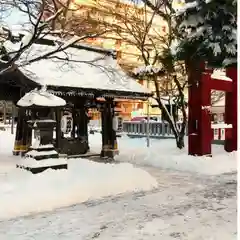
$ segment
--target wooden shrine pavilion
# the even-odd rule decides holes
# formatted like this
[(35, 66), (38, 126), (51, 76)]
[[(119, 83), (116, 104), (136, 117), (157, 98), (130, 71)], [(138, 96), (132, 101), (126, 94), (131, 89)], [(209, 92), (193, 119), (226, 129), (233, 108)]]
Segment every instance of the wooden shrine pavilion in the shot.
[[(64, 50), (48, 57), (29, 64), (33, 58), (39, 57), (43, 54), (56, 50), (56, 41), (44, 38), (40, 40), (32, 45), (21, 57), (16, 64), (18, 67), (13, 71), (5, 73), (0, 76), (0, 100), (7, 100), (12, 101), (16, 104), (25, 94), (35, 89), (40, 89), (43, 87), (50, 93), (63, 98), (67, 104), (63, 107), (51, 108), (51, 106), (47, 107), (45, 113), (56, 121), (54, 147), (60, 153), (70, 155), (78, 155), (87, 153), (89, 151), (88, 132), (88, 110), (95, 108), (101, 112), (102, 132), (102, 146), (101, 157), (113, 157), (118, 151), (117, 147), (114, 117), (115, 98), (134, 99), (146, 100), (151, 94), (149, 90), (145, 88), (127, 75), (118, 65), (116, 59), (116, 52), (81, 44), (75, 44)], [(28, 151), (31, 144), (31, 130), (28, 125), (27, 122), (37, 116), (38, 109), (21, 107), (19, 110), (15, 144), (13, 153), (16, 154)], [(11, 53), (11, 45), (5, 44), (5, 50)], [(101, 101), (97, 100), (101, 97)]]

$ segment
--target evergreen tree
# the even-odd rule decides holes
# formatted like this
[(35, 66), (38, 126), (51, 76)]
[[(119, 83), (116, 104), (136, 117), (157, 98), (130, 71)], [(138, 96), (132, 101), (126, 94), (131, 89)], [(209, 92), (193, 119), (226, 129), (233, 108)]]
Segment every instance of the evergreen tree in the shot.
[(176, 21), (179, 27), (178, 30), (181, 39), (177, 48), (177, 58), (183, 60), (190, 57), (196, 61), (207, 61), (210, 66), (217, 67), (224, 67), (236, 64), (237, 60), (237, 0), (186, 0), (184, 6), (176, 11)]

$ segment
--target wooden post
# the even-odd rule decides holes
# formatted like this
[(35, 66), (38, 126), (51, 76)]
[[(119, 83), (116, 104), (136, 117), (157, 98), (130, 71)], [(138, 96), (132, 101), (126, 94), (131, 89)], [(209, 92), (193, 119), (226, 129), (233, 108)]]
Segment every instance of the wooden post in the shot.
[(197, 155), (198, 153), (198, 125), (199, 111), (200, 109), (199, 104), (200, 106), (199, 100), (200, 96), (199, 92), (198, 83), (196, 82), (191, 82), (193, 83), (189, 83), (188, 94), (188, 154), (191, 155)]
[(88, 134), (88, 117), (86, 113), (86, 110), (84, 105), (85, 101), (84, 97), (82, 100), (82, 101), (77, 104), (76, 105), (77, 109), (78, 107), (78, 111), (76, 115), (77, 136), (78, 140), (80, 140), (83, 148), (86, 153), (89, 149)]
[(15, 141), (14, 146), (13, 155), (19, 155), (21, 148), (22, 144), (23, 128), (23, 118), (24, 112), (25, 110), (21, 108), (19, 108), (18, 115), (18, 119), (16, 129)]
[(74, 106), (72, 109), (72, 116), (73, 122), (73, 126), (71, 134), (71, 136), (74, 140), (75, 139), (76, 133), (76, 111)]
[(235, 67), (230, 67), (226, 69), (226, 76), (232, 79), (232, 92), (228, 92), (226, 93), (225, 102), (225, 123), (228, 124), (232, 124), (232, 129), (225, 129), (225, 142), (224, 147), (227, 152), (237, 151), (237, 128), (238, 130), (237, 121), (237, 111), (238, 107), (237, 106), (238, 102), (237, 95), (237, 80), (238, 82), (237, 75), (237, 68)]
[(61, 110), (60, 108), (56, 108), (55, 113), (56, 126), (55, 129), (56, 129), (55, 132), (56, 130), (55, 136), (56, 134), (56, 140), (55, 147), (58, 151), (61, 147), (61, 135), (62, 137), (61, 130)]
[(110, 99), (106, 99), (102, 112), (102, 146), (101, 157), (107, 157), (112, 158), (118, 153), (117, 144), (116, 132), (115, 131), (113, 128), (114, 107), (113, 103), (114, 102)]
[(105, 152), (108, 147), (107, 145), (108, 143), (107, 126), (106, 128), (107, 124), (107, 107), (105, 102), (102, 107), (101, 116), (102, 132), (102, 144), (101, 157), (105, 157)]
[(6, 102), (6, 101), (3, 101), (3, 121), (5, 126), (7, 122), (6, 121), (6, 114), (7, 116), (6, 112), (7, 110), (6, 107), (7, 109)]
[[(188, 151), (189, 155), (199, 155), (197, 156), (210, 155), (211, 153), (211, 143), (212, 139), (211, 120), (210, 110), (211, 106), (211, 70), (206, 70), (203, 62), (198, 69), (202, 71), (201, 76), (198, 79), (198, 74), (192, 74), (196, 78), (195, 80), (192, 76), (189, 88), (188, 114), (188, 146), (189, 144)], [(194, 69), (191, 70), (194, 71)]]
[(85, 107), (81, 107), (79, 110), (79, 114), (78, 123), (79, 127), (78, 128), (78, 132), (79, 136), (86, 138), (87, 141), (88, 137), (88, 120), (85, 109), (83, 108)]
[(30, 120), (29, 110), (24, 109), (22, 119), (23, 117), (22, 126), (22, 143), (20, 147), (20, 151), (22, 156), (27, 152), (31, 144), (32, 132), (31, 128), (28, 125), (28, 120)]
[(201, 156), (207, 155), (211, 155), (212, 130), (211, 129), (211, 116), (210, 112), (211, 108), (211, 87), (210, 89), (211, 81), (211, 75), (212, 71), (208, 70), (205, 70), (205, 71), (202, 75), (201, 81), (199, 85), (200, 103), (200, 108), (199, 123), (198, 130), (199, 142), (198, 140), (199, 148), (198, 155)]
[(12, 103), (12, 113), (11, 126), (11, 133), (13, 136), (14, 132), (14, 128), (15, 114), (15, 109), (13, 101)]

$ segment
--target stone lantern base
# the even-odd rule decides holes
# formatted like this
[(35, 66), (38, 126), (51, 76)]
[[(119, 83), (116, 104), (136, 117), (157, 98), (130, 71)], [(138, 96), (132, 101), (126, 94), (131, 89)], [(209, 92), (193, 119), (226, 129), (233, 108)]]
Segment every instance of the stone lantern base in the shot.
[(63, 158), (59, 158), (59, 154), (55, 151), (54, 146), (49, 144), (48, 146), (46, 145), (41, 145), (37, 148), (35, 148), (31, 147), (29, 152), (26, 153), (24, 158), (17, 164), (17, 168), (21, 168), (29, 171), (33, 173), (34, 174), (40, 173), (48, 169), (52, 169), (56, 170), (61, 169), (67, 169), (67, 160)]
[(67, 169), (67, 160), (63, 158), (59, 158), (59, 153), (55, 149), (53, 143), (53, 129), (55, 125), (55, 121), (51, 119), (41, 119), (43, 120), (28, 121), (29, 125), (36, 131), (37, 137), (35, 143), (30, 147), (28, 152), (26, 153), (24, 157), (16, 167), (28, 170), (35, 174), (42, 172), (47, 169), (51, 168), (52, 169)]

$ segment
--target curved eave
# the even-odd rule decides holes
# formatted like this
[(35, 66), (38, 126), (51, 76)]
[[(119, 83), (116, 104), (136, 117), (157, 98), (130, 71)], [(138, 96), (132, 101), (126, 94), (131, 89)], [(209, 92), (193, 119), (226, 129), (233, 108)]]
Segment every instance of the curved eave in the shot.
[[(141, 92), (121, 91), (117, 91), (100, 89), (86, 88), (67, 87), (63, 86), (54, 86), (48, 85), (47, 88), (50, 92), (58, 96), (75, 96), (82, 97), (80, 96), (95, 97), (108, 97), (112, 98), (129, 99), (134, 99), (145, 100), (154, 95), (151, 93), (145, 92)], [(29, 83), (25, 84), (27, 85), (31, 88), (41, 87), (41, 85), (35, 82), (27, 76), (23, 75), (27, 81)], [(22, 74), (20, 70), (19, 72)]]
[(81, 97), (85, 96), (94, 98), (95, 97), (107, 97), (111, 98), (130, 99), (134, 99), (145, 100), (152, 96), (154, 94), (150, 93), (140, 92), (120, 91), (105, 90), (99, 89), (89, 89), (79, 88), (65, 87), (47, 86), (48, 90), (52, 93), (59, 96), (76, 96)]

